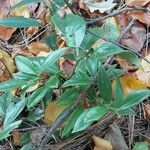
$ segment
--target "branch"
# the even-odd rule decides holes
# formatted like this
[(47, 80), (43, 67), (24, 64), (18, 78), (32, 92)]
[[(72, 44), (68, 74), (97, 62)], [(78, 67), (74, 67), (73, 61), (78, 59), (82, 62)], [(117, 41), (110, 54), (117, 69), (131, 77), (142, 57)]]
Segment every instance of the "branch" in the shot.
[(129, 11), (133, 11), (138, 10), (139, 11), (150, 12), (150, 9), (149, 8), (139, 7), (127, 7), (125, 8), (124, 8), (120, 10), (116, 10), (109, 14), (105, 16), (93, 19), (87, 19), (90, 21), (87, 21), (87, 24), (91, 24), (99, 21), (102, 21), (108, 18), (113, 17), (122, 13)]
[[(92, 84), (88, 86), (87, 86), (84, 91), (80, 93), (77, 99), (73, 104), (73, 105), (70, 106), (63, 111), (58, 117), (53, 125), (49, 130), (47, 134), (42, 141), (40, 146), (40, 150), (44, 150), (45, 148), (45, 146), (48, 142), (50, 138), (54, 133), (56, 129), (60, 127), (61, 125), (72, 112), (76, 109), (86, 96), (89, 90), (92, 88), (93, 84)], [(93, 78), (93, 82), (95, 82), (97, 78), (97, 76), (96, 76)]]

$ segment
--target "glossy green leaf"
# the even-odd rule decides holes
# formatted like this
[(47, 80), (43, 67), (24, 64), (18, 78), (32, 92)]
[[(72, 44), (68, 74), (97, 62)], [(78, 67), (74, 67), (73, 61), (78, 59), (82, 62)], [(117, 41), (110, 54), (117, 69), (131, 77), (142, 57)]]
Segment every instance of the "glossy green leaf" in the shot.
[(15, 9), (19, 7), (33, 3), (36, 3), (43, 2), (43, 0), (23, 0), (19, 2), (14, 6), (13, 5), (12, 9)]
[(0, 133), (0, 141), (7, 138), (7, 137), (11, 135), (9, 135), (10, 133), (10, 132), (17, 128), (21, 123), (23, 121), (20, 120), (15, 122), (14, 122), (5, 127)]
[(9, 104), (6, 110), (6, 114), (4, 120), (4, 125), (3, 123), (4, 129), (6, 127), (14, 121), (24, 108), (26, 103), (25, 100), (23, 100), (19, 101), (19, 102), (15, 104), (12, 102)]
[(131, 92), (126, 98), (125, 98), (123, 102), (119, 108), (119, 110), (126, 109), (127, 109), (141, 102), (146, 99), (146, 98), (150, 96), (150, 90), (139, 90)]
[(54, 25), (58, 27), (62, 32), (66, 38), (67, 45), (70, 47), (79, 47), (81, 44), (83, 40), (85, 33), (86, 25), (85, 21), (81, 17), (77, 15), (72, 14), (70, 15), (66, 15), (63, 19), (58, 16), (53, 16), (52, 18)]
[(43, 27), (44, 26), (37, 21), (31, 18), (17, 17), (7, 17), (9, 18), (4, 18), (0, 19), (0, 24), (1, 26), (10, 27), (19, 28), (23, 28), (35, 26)]
[(75, 101), (79, 93), (79, 92), (78, 88), (71, 88), (73, 89), (69, 89), (64, 92), (57, 101), (57, 105), (67, 105), (65, 106), (69, 105)]
[(95, 54), (97, 57), (97, 58), (102, 59), (110, 56), (113, 55), (120, 54), (118, 53), (124, 52), (124, 50), (118, 46), (112, 43), (106, 42), (102, 44), (96, 49)]
[(83, 86), (81, 85), (88, 85), (92, 83), (91, 79), (90, 79), (86, 73), (79, 69), (78, 69), (76, 73), (75, 71), (75, 74), (68, 80), (63, 84), (63, 87), (74, 86), (79, 85)]
[(64, 52), (68, 50), (70, 48), (63, 48), (59, 49), (50, 53), (48, 57), (47, 55), (47, 57), (41, 66), (41, 68), (40, 72), (42, 72), (46, 70), (60, 58), (64, 53)]
[(28, 100), (28, 104), (27, 105), (29, 110), (32, 106), (33, 108), (37, 103), (41, 101), (46, 94), (49, 89), (47, 87), (43, 86), (39, 88), (33, 92), (30, 96)]
[(87, 110), (83, 112), (78, 118), (75, 123), (72, 133), (78, 132), (83, 130), (90, 126), (94, 121), (89, 122), (85, 122), (84, 119), (86, 116)]
[(20, 141), (20, 143), (24, 145), (25, 144), (29, 143), (31, 139), (29, 130), (28, 132), (24, 133), (21, 138)]
[(100, 93), (101, 96), (104, 101), (109, 102), (111, 100), (112, 94), (112, 88), (111, 81), (110, 81), (105, 69), (104, 68), (102, 65), (100, 65), (99, 70), (97, 82)]
[(125, 109), (119, 110), (116, 112), (117, 114), (122, 116), (123, 114), (123, 116), (126, 115), (132, 116), (130, 115), (135, 116), (136, 114), (136, 112), (131, 108), (127, 108), (129, 109)]
[(117, 77), (116, 80), (115, 86), (114, 97), (114, 101), (113, 105), (116, 109), (117, 108), (121, 105), (124, 98), (124, 95), (122, 86), (119, 79)]
[(89, 108), (85, 113), (84, 122), (90, 122), (99, 120), (105, 113), (106, 115), (107, 109), (104, 107), (100, 106), (96, 106), (96, 107)]
[(49, 88), (57, 88), (59, 83), (58, 77), (54, 75), (55, 76), (51, 76), (47, 81), (45, 85), (46, 86)]
[(32, 145), (31, 144), (27, 144), (23, 146), (20, 150), (33, 150)]
[(37, 75), (37, 73), (36, 69), (34, 65), (30, 60), (31, 59), (26, 58), (28, 57), (21, 56), (17, 56), (15, 60), (16, 64), (18, 69), (23, 72), (29, 74)]
[(84, 110), (83, 106), (78, 106), (80, 107), (76, 108), (68, 119), (66, 124), (62, 133), (62, 137), (67, 136), (70, 132), (71, 134), (71, 132), (73, 129), (76, 121), (81, 114)]
[(85, 66), (90, 75), (95, 75), (96, 74), (98, 69), (97, 66), (98, 63), (96, 59), (94, 58), (96, 57), (92, 57), (88, 58), (85, 62)]
[(24, 86), (22, 85), (26, 85), (28, 83), (24, 80), (17, 80), (15, 79), (13, 80), (14, 79), (10, 80), (0, 83), (0, 91), (6, 91), (18, 88)]
[(135, 66), (141, 67), (141, 61), (139, 57), (135, 54), (133, 52), (127, 51), (123, 51), (125, 52), (122, 52), (118, 54), (117, 55), (122, 58), (126, 60), (132, 64), (133, 65), (137, 65)]
[(138, 142), (140, 143), (135, 143), (135, 145), (133, 149), (134, 150), (149, 150), (149, 144), (146, 142)]

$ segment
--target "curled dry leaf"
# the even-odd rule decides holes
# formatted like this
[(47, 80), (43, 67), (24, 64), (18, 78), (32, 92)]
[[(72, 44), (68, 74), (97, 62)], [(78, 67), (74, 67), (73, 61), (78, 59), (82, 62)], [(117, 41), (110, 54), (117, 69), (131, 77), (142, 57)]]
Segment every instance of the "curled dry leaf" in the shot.
[(133, 7), (131, 6), (144, 6), (150, 2), (150, 0), (127, 0), (125, 1), (126, 5)]
[(57, 106), (55, 101), (51, 102), (48, 104), (48, 105), (45, 110), (44, 118), (44, 122), (51, 125), (53, 124), (60, 113), (64, 110), (65, 106), (61, 105), (62, 106)]
[[(142, 69), (140, 69), (136, 71), (136, 76), (137, 74), (138, 79), (142, 80), (146, 85), (148, 87), (150, 87), (150, 64), (148, 63), (144, 60), (142, 60), (141, 63)], [(150, 60), (150, 55), (149, 55), (145, 57), (147, 60)]]
[(31, 42), (33, 43), (29, 44), (27, 48), (28, 48), (29, 52), (30, 52), (35, 55), (37, 55), (41, 52), (43, 51), (44, 52), (49, 52), (50, 51), (49, 47), (45, 44), (40, 42)]
[(94, 150), (113, 150), (112, 144), (108, 141), (99, 137), (95, 136), (92, 137), (95, 145), (94, 148)]
[[(125, 75), (119, 78), (123, 89), (124, 95), (126, 96), (131, 92), (135, 90), (144, 89), (148, 88), (147, 87), (145, 83), (146, 82), (144, 82), (141, 80), (140, 80), (136, 78), (138, 77), (129, 75)], [(115, 81), (113, 81), (112, 86), (114, 90), (115, 85)]]
[(149, 121), (150, 121), (150, 104), (146, 104), (148, 105), (144, 105), (144, 118)]
[(116, 6), (116, 3), (114, 3), (114, 0), (110, 0), (97, 2), (96, 0), (84, 0), (84, 2), (86, 6), (90, 11), (90, 12), (94, 13), (93, 12), (98, 10), (100, 13), (109, 12)]

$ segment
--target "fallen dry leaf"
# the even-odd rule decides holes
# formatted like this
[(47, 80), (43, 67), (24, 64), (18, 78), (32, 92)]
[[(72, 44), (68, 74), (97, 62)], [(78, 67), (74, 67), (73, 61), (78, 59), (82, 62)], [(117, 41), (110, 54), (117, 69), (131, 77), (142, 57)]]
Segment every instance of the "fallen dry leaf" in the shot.
[(150, 2), (150, 0), (127, 0), (125, 1), (126, 5), (133, 7), (131, 6), (144, 6)]
[(16, 68), (15, 64), (13, 60), (10, 56), (9, 54), (4, 51), (0, 50), (0, 82), (2, 82), (10, 79), (11, 78), (13, 73), (15, 72)]
[(52, 125), (60, 113), (64, 110), (65, 106), (61, 105), (62, 106), (57, 106), (55, 101), (51, 102), (48, 104), (48, 105), (45, 110), (44, 117), (44, 122), (48, 124)]
[(121, 44), (125, 45), (129, 47), (138, 50), (136, 51), (141, 51), (142, 47), (143, 48), (146, 38), (146, 30), (142, 24), (138, 23), (136, 23), (136, 26), (132, 27), (130, 32), (129, 32), (124, 36), (126, 37), (121, 40)]
[(28, 51), (35, 55), (37, 55), (41, 52), (44, 51), (42, 52), (47, 52), (47, 54), (50, 50), (49, 47), (45, 44), (40, 42), (33, 42), (27, 46), (27, 48), (30, 50)]
[(130, 15), (133, 16), (131, 17), (137, 19), (138, 20), (142, 23), (146, 24), (146, 25), (150, 26), (150, 13), (143, 12), (139, 11), (133, 11), (133, 13), (132, 11)]
[(10, 39), (12, 35), (16, 30), (15, 28), (8, 28), (0, 26), (0, 39), (5, 40), (6, 40), (6, 41)]
[(94, 150), (113, 150), (112, 144), (108, 141), (99, 137), (95, 136), (92, 137), (95, 145)]
[(13, 140), (13, 144), (16, 146), (21, 146), (22, 144), (21, 143), (21, 139), (23, 135), (21, 132), (16, 131), (12, 133)]
[[(136, 78), (138, 77), (129, 75), (125, 75), (119, 78), (124, 92), (125, 97), (126, 96), (131, 92), (135, 90), (144, 89), (148, 88), (147, 87), (145, 83), (146, 82), (144, 82), (141, 80), (140, 80)], [(113, 81), (112, 86), (114, 90), (115, 82), (116, 81)]]
[[(142, 69), (140, 69), (136, 71), (136, 76), (137, 74), (138, 79), (142, 80), (146, 85), (148, 87), (150, 87), (150, 64), (148, 63), (144, 60), (142, 60), (141, 63)], [(149, 55), (145, 57), (147, 60), (150, 60), (150, 55)]]
[(146, 104), (148, 105), (144, 105), (144, 118), (149, 121), (150, 121), (150, 104)]

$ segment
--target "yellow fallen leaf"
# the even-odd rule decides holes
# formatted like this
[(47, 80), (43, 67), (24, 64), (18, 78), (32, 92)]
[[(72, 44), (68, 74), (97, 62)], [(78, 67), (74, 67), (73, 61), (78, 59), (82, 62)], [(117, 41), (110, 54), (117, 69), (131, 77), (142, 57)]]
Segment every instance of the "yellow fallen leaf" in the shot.
[[(144, 89), (148, 88), (147, 87), (145, 83), (145, 82), (142, 81), (138, 79), (134, 76), (126, 75), (123, 76), (119, 78), (124, 92), (125, 97), (126, 96), (131, 92), (135, 90)], [(112, 86), (114, 90), (115, 85), (115, 81), (113, 81)]]
[(10, 79), (11, 78), (13, 73), (14, 73), (16, 68), (15, 64), (13, 60), (10, 56), (9, 54), (4, 51), (0, 50), (0, 82), (3, 82)]
[(112, 144), (108, 141), (99, 137), (95, 136), (92, 137), (95, 145), (94, 150), (113, 150)]
[[(143, 69), (140, 69), (136, 71), (136, 76), (137, 74), (138, 79), (142, 80), (144, 82), (146, 82), (144, 83), (148, 86), (146, 87), (150, 87), (150, 64), (143, 60), (141, 62), (141, 67), (142, 65)], [(148, 60), (150, 60), (150, 55), (146, 56), (148, 57), (144, 57)]]
[(64, 110), (65, 106), (61, 105), (62, 106), (57, 106), (55, 101), (51, 102), (50, 102), (45, 110), (44, 117), (44, 122), (51, 125), (53, 124), (60, 113)]

